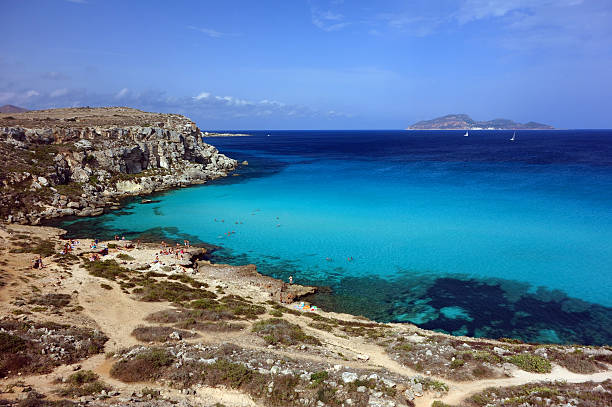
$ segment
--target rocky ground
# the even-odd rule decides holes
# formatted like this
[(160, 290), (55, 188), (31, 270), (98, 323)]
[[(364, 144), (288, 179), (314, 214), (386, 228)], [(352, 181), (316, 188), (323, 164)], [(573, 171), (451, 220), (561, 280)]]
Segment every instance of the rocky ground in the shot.
[(208, 180), (224, 176), (237, 167), (238, 163), (218, 152), (216, 148), (202, 141), (203, 134), (193, 122), (184, 116), (143, 112), (135, 109), (115, 107), (111, 108), (78, 108), (31, 111), (22, 113), (0, 114), (0, 153), (4, 158), (0, 163), (0, 186), (3, 192), (0, 198), (0, 218), (8, 223), (38, 224), (44, 219), (70, 215), (94, 216), (118, 205), (117, 199), (125, 196), (143, 194), (175, 187), (203, 183)]
[[(1, 310), (0, 329), (0, 404), (26, 406), (42, 405), (215, 406), (483, 406), (487, 405), (608, 406), (612, 400), (612, 349), (605, 347), (534, 345), (512, 340), (497, 341), (446, 336), (405, 324), (379, 324), (360, 317), (300, 309), (299, 298), (313, 289), (285, 283), (258, 274), (254, 266), (214, 265), (200, 259), (205, 249), (181, 246), (177, 256), (175, 242), (141, 244), (124, 240), (103, 242), (92, 248), (93, 239), (79, 240), (67, 254), (61, 253), (67, 242), (61, 239), (62, 230), (47, 227), (4, 224), (0, 229)], [(31, 268), (31, 260), (42, 256), (44, 269)]]

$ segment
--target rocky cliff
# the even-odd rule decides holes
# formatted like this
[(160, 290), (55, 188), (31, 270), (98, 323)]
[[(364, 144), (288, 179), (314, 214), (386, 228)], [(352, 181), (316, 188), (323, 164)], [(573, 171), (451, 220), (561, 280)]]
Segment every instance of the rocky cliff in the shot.
[(0, 152), (3, 157), (0, 167), (0, 185), (2, 192), (0, 199), (0, 219), (10, 222), (37, 224), (43, 219), (69, 215), (88, 216), (102, 214), (106, 208), (115, 207), (117, 199), (124, 196), (144, 194), (175, 187), (197, 184), (226, 175), (237, 167), (237, 162), (218, 152), (216, 148), (202, 141), (202, 133), (194, 122), (183, 116), (170, 114), (154, 114), (126, 108), (85, 108), (81, 109), (57, 109), (0, 116)]

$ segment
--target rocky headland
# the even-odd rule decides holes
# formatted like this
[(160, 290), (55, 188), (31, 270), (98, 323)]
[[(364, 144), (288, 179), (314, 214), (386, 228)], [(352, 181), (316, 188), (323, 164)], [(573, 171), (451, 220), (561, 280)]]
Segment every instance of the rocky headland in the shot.
[(216, 148), (202, 141), (203, 134), (193, 121), (181, 115), (150, 113), (123, 107), (104, 108), (74, 108), (33, 111), (0, 115), (0, 149), (3, 159), (0, 163), (0, 185), (3, 192), (0, 198), (0, 217), (7, 222), (39, 224), (41, 220), (70, 215), (91, 216), (103, 213), (105, 209), (115, 207), (119, 198), (131, 195), (146, 194), (170, 188), (202, 183), (226, 175), (239, 165), (236, 161), (218, 152)]

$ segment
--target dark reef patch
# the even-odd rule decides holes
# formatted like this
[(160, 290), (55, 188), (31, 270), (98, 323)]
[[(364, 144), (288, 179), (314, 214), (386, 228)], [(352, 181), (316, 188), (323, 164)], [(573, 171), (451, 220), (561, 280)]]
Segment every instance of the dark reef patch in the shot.
[[(392, 281), (376, 277), (353, 277), (344, 279), (327, 290), (322, 290), (306, 299), (325, 309), (363, 315), (381, 322), (412, 322), (425, 329), (470, 336), (491, 338), (510, 337), (532, 342), (595, 345), (610, 345), (612, 341), (612, 308), (586, 302), (569, 297), (557, 290), (550, 290), (540, 287), (534, 292), (529, 291), (529, 285), (506, 282), (449, 277), (438, 278), (420, 275), (413, 277), (406, 276)], [(505, 291), (504, 286), (523, 287), (521, 293)]]

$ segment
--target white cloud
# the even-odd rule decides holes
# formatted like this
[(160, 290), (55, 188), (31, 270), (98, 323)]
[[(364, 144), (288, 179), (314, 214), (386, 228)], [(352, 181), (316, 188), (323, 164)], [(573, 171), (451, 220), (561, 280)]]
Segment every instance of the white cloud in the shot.
[(66, 95), (68, 93), (68, 89), (64, 88), (60, 88), (62, 89), (57, 89), (51, 92), (49, 95), (51, 98), (55, 98)]
[(0, 103), (7, 103), (13, 101), (15, 97), (15, 93), (13, 92), (0, 92)]
[(60, 72), (56, 72), (52, 71), (50, 72), (46, 72), (41, 75), (42, 79), (55, 80), (65, 80), (70, 78), (66, 75)]
[(206, 35), (211, 38), (219, 38), (231, 36), (235, 36), (237, 34), (226, 33), (222, 32), (209, 28), (193, 26), (189, 26), (186, 28), (200, 32)]
[(206, 120), (216, 121), (224, 120), (229, 122), (233, 119), (240, 118), (244, 119), (262, 117), (278, 120), (304, 118), (327, 118), (342, 117), (341, 113), (320, 112), (316, 109), (301, 105), (291, 105), (271, 99), (263, 99), (256, 101), (228, 95), (222, 96), (215, 95), (209, 92), (200, 92), (197, 96), (181, 97), (172, 97), (160, 91), (150, 91), (137, 92), (124, 88), (115, 93), (96, 93), (81, 89), (71, 89), (63, 88), (48, 92), (32, 90), (17, 90), (8, 88), (0, 93), (0, 103), (20, 105), (32, 109), (40, 109), (73, 106), (114, 106), (119, 99), (122, 106), (128, 106), (148, 111), (168, 112), (184, 114), (203, 122), (202, 126), (206, 126)]
[(311, 20), (314, 25), (320, 29), (327, 31), (336, 31), (344, 28), (351, 23), (346, 22), (344, 16), (341, 14), (330, 11), (322, 11), (317, 8), (313, 7), (311, 9)]
[(193, 99), (198, 100), (206, 99), (210, 97), (210, 93), (208, 92), (201, 92), (201, 93), (194, 97), (193, 98)]
[(123, 88), (118, 92), (116, 93), (115, 98), (117, 99), (121, 99), (128, 95), (129, 91), (129, 89), (127, 88)]

